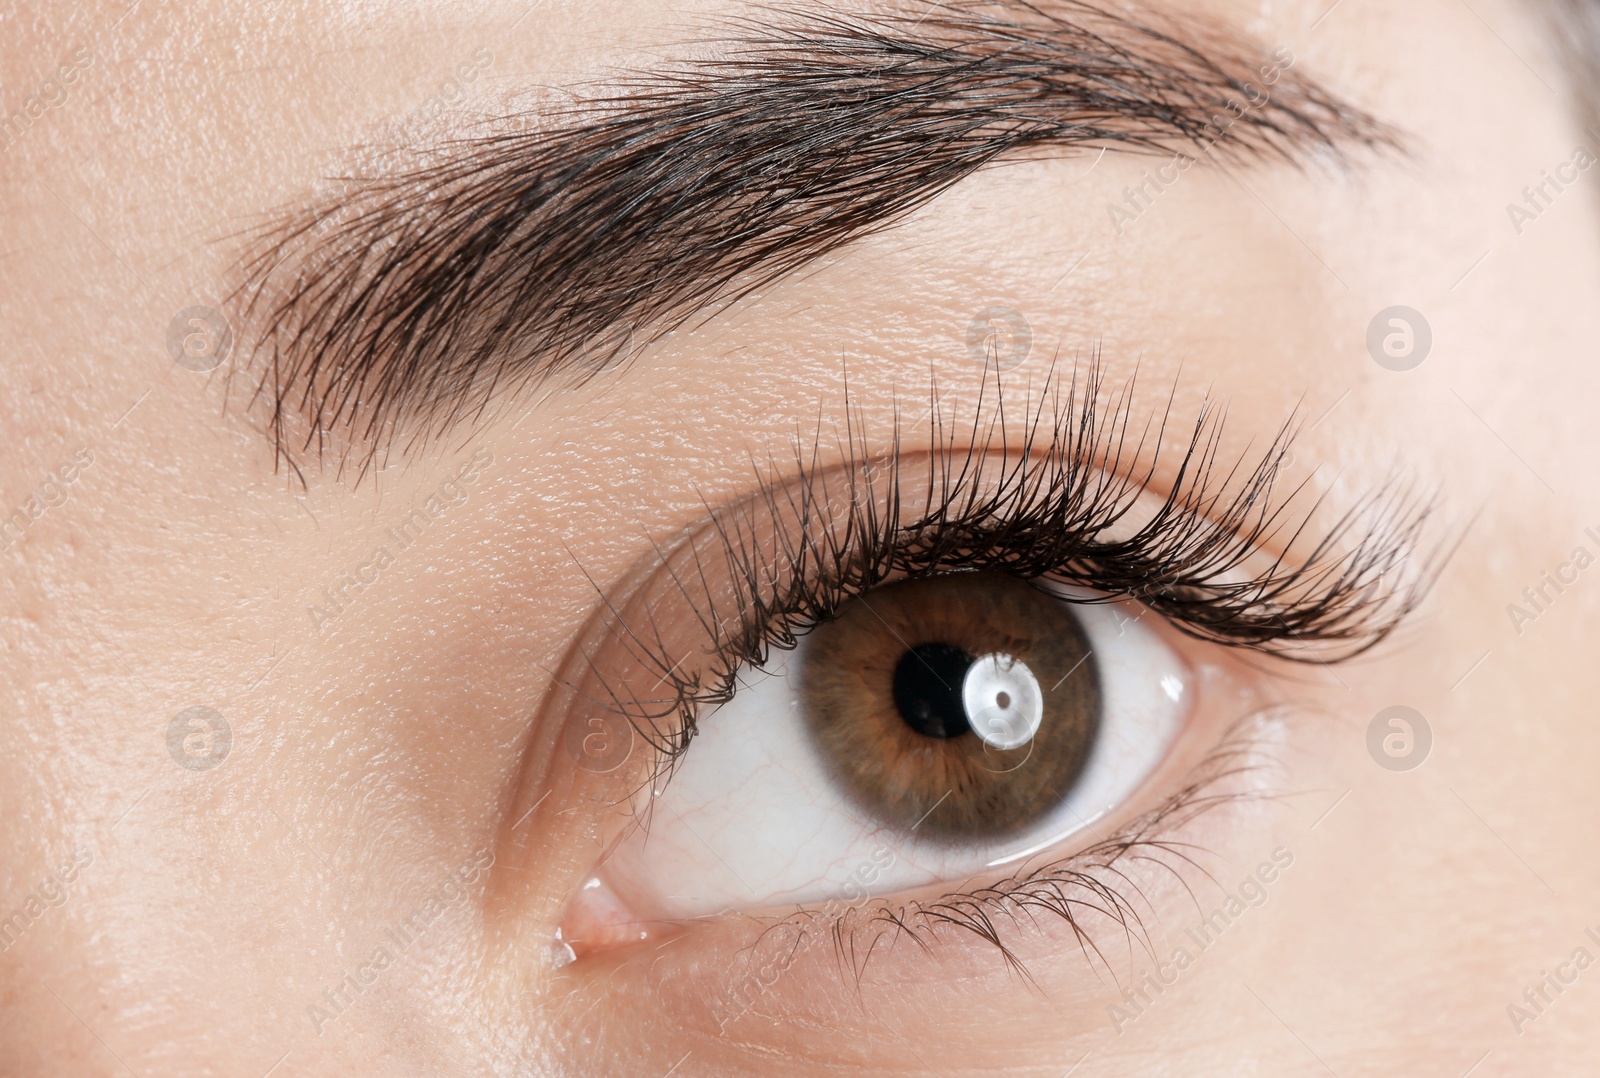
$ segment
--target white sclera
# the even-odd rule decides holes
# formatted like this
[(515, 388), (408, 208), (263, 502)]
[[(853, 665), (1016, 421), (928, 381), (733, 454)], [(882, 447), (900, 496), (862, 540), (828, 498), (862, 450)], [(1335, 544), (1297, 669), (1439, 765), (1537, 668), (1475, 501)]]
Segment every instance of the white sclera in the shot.
[(977, 658), (963, 678), (962, 700), (972, 728), (979, 738), (996, 749), (1009, 750), (1019, 748), (1031, 741), (1040, 728), (1044, 709), (1043, 694), (1036, 678), (1025, 663), (1003, 653), (994, 653)]

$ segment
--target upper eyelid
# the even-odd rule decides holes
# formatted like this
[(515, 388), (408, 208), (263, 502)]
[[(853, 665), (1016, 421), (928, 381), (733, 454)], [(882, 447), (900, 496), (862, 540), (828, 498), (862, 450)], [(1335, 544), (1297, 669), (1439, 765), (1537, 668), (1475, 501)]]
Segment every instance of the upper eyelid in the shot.
[[(1116, 563), (1081, 532), (1063, 531), (1057, 549), (1021, 550), (1022, 536), (1004, 534), (1021, 513), (1033, 529), (1061, 525), (1042, 511), (1057, 482), (1106, 483), (1113, 510), (1122, 493), (1142, 491), (1149, 477), (1127, 460), (1120, 475), (1104, 475), (1105, 448), (1125, 432), (1127, 393), (1110, 421), (1090, 403), (1100, 398), (1099, 374), (1093, 369), (1040, 421), (1020, 424), (1030, 434), (1022, 446), (984, 437), (980, 425), (969, 442), (954, 442), (956, 482), (982, 483), (971, 470), (1003, 448), (1026, 456), (1032, 448), (1056, 454), (1054, 465), (1042, 466), (1043, 485), (976, 508), (1001, 512), (991, 531), (968, 530), (956, 538), (996, 547), (955, 567), (999, 569), (1137, 597), (1190, 636), (1265, 650), (1295, 660), (1325, 662), (1360, 653), (1386, 637), (1419, 601), (1431, 579), (1433, 560), (1413, 556), (1432, 506), (1398, 499), (1376, 502), (1377, 512), (1347, 554), (1317, 545), (1322, 560), (1290, 564), (1275, 560), (1265, 585), (1276, 585), (1283, 607), (1266, 612), (1222, 586), (1209, 595), (1195, 593), (1200, 570), (1224, 571), (1254, 551), (1250, 536), (1229, 531), (1228, 514), (1208, 520), (1199, 509), (1225, 505), (1270, 506), (1271, 451), (1228, 500), (1220, 489), (1214, 499), (1181, 511), (1173, 543), (1154, 542), (1155, 555), (1184, 563), (1163, 589), (1136, 595), (1125, 549)], [(868, 439), (851, 427), (845, 463), (821, 468), (797, 445), (796, 471), (758, 485), (756, 493), (711, 513), (710, 522), (667, 550), (656, 548), (654, 567), (628, 585), (617, 603), (608, 598), (598, 631), (626, 650), (633, 669), (644, 671), (652, 690), (629, 717), (669, 764), (687, 748), (699, 710), (731, 699), (738, 670), (764, 662), (769, 648), (791, 646), (795, 634), (829, 618), (832, 608), (909, 566), (897, 557), (912, 538), (893, 532), (900, 521), (863, 511), (859, 478), (864, 459), (887, 460), (889, 470), (867, 469), (889, 487), (897, 484), (901, 445), (897, 434), (886, 458), (868, 453)], [(670, 647), (653, 612), (662, 605), (691, 612), (706, 640), (690, 648)], [(933, 519), (920, 565), (926, 572), (952, 566), (940, 546), (939, 529), (972, 525), (970, 502), (966, 522)], [(846, 521), (811, 515), (834, 476), (850, 485)], [(1215, 459), (1194, 447), (1219, 444), (1205, 413), (1197, 419), (1189, 450), (1195, 466)], [(1192, 470), (1164, 496), (1176, 505), (1203, 488)], [(1074, 543), (1087, 568), (1077, 576), (1052, 572)], [(627, 686), (608, 685), (601, 693), (627, 713)], [(1304, 654), (1304, 647), (1318, 642), (1343, 649), (1343, 655)], [(939, 438), (939, 422), (930, 420), (932, 444), (950, 446)], [(1363, 519), (1347, 513), (1342, 526), (1349, 531)], [(699, 667), (684, 662), (691, 653), (707, 657)]]

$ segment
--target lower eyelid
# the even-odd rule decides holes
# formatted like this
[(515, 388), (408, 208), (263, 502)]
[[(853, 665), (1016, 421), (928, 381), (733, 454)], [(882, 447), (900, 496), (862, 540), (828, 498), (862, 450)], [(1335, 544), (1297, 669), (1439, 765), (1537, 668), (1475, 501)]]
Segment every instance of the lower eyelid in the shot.
[[(640, 949), (607, 977), (609, 1000), (653, 1022), (651, 1000), (672, 999), (670, 1036), (695, 1031), (758, 1046), (826, 1002), (828, 1027), (841, 1032), (851, 1015), (880, 1008), (960, 1005), (921, 1048), (926, 1051), (942, 1038), (969, 1047), (994, 1041), (1001, 1014), (1013, 1017), (1031, 1007), (1053, 1015), (1062, 1034), (1103, 1029), (1106, 1002), (1118, 999), (1114, 985), (1129, 983), (1146, 967), (1142, 957), (1166, 935), (1179, 938), (1198, 908), (1215, 906), (1237, 864), (1253, 865), (1282, 844), (1292, 845), (1281, 813), (1263, 814), (1255, 806), (1271, 805), (1286, 785), (1281, 765), (1294, 727), (1307, 719), (1300, 709), (1278, 703), (1218, 722), (1200, 747), (1152, 780), (1151, 786), (1176, 791), (1140, 808), (1144, 831), (1124, 819), (1099, 842), (1060, 858), (1042, 858), (1013, 874), (981, 877), (960, 889), (819, 905), (780, 915), (720, 918), (684, 927), (683, 934)], [(1049, 995), (1019, 990), (1018, 973)], [(1260, 699), (1246, 685), (1234, 699)], [(964, 1016), (980, 1022), (968, 1030)]]
[[(1237, 780), (1242, 769), (1267, 766), (1263, 744), (1231, 739), (1218, 746), (1192, 770), (1178, 793), (1084, 848), (1062, 857), (1034, 859), (1039, 862), (998, 880), (987, 880), (959, 891), (909, 901), (886, 898), (843, 913), (825, 927), (829, 933), (850, 935), (853, 953), (870, 954), (876, 942), (921, 944), (922, 948), (955, 941), (999, 951), (1004, 960), (1026, 969), (1030, 956), (1070, 939), (1089, 962), (1114, 978), (1118, 972), (1106, 959), (1112, 946), (1125, 947), (1148, 935), (1161, 915), (1151, 884), (1162, 878), (1187, 892), (1204, 881), (1195, 861), (1206, 858), (1206, 848), (1183, 836), (1199, 815), (1254, 800), (1267, 788)], [(1142, 883), (1130, 863), (1138, 861), (1151, 880)]]

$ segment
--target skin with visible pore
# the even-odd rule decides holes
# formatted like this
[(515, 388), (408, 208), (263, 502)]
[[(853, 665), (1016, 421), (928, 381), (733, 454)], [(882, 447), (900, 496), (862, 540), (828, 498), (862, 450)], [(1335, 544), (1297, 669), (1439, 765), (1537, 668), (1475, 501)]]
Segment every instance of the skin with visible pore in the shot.
[[(1314, 84), (1387, 135), (1298, 140), (1290, 154), (1210, 154), (1181, 139), (1010, 150), (875, 229), (814, 253), (728, 305), (711, 305), (584, 378), (506, 381), (448, 424), (408, 412), (375, 438), (293, 395), (273, 441), (270, 299), (318, 256), (293, 246), (270, 281), (249, 270), (269, 230), (352, 195), (334, 176), (415, 169), (462, 137), (536, 128), (585, 88), (717, 52), (731, 25), (773, 12), (732, 4), (262, 5), (236, 10), (148, 1), (125, 11), (23, 5), (0, 23), (8, 126), (0, 167), (0, 330), (7, 527), (0, 611), (0, 1074), (681, 1074), (1580, 1074), (1600, 1059), (1600, 868), (1582, 852), (1599, 809), (1594, 554), (1600, 552), (1592, 345), (1600, 326), (1595, 144), (1537, 11), (1517, 3), (1204, 3), (1184, 17), (1283, 73), (1279, 102)], [(661, 586), (662, 552), (769, 483), (862, 463), (845, 432), (916, 459), (945, 440), (1030, 451), (1017, 416), (1073, 417), (1066, 389), (1093, 371), (1108, 399), (1132, 378), (1131, 429), (1170, 416), (1132, 462), (1091, 460), (1167, 496), (1201, 407), (1226, 408), (1214, 474), (1252, 467), (1293, 415), (1300, 427), (1274, 489), (1325, 503), (1299, 544), (1265, 535), (1267, 555), (1303, 556), (1333, 518), (1396, 479), (1434, 508), (1388, 578), (1433, 577), (1425, 596), (1371, 651), (1338, 663), (1308, 640), (1257, 651), (1183, 633), (1149, 590), (1139, 632), (1177, 657), (1191, 688), (1182, 729), (1109, 814), (1047, 851), (1120, 897), (980, 905), (1000, 940), (925, 913), (950, 894), (981, 895), (1021, 869), (983, 866), (859, 900), (740, 901), (668, 925), (635, 890), (583, 887), (634, 831), (624, 808), (661, 763), (644, 742), (607, 770), (571, 750), (572, 670), (612, 670), (618, 634), (594, 633), (611, 603), (645, 595), (668, 643), (693, 650), (692, 588)], [(1119, 836), (1197, 781), (1225, 794), (1119, 860), (1064, 861)], [(967, 344), (973, 319), (992, 307), (1021, 313), (1032, 339), (1025, 360), (996, 375)], [(1403, 704), (1432, 731), (1418, 766), (1385, 743), (1378, 713)], [(1432, 346), (1409, 370), (1384, 344), (1395, 305), (1425, 317)], [(222, 312), (230, 346), (188, 346), (191, 306)], [(766, 842), (800, 846), (825, 794), (819, 789)], [(736, 816), (756, 785), (736, 783), (714, 811)], [(387, 140), (407, 148), (373, 160), (356, 148)]]

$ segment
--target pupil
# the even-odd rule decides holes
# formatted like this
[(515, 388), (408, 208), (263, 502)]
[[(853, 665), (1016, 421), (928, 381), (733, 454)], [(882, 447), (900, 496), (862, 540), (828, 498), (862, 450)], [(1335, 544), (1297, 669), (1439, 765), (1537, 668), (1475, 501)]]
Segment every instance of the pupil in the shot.
[(962, 697), (963, 680), (975, 658), (959, 647), (942, 643), (928, 643), (915, 646), (903, 654), (895, 668), (893, 679), (894, 702), (903, 720), (920, 734), (930, 737), (951, 738), (968, 732), (970, 727)]

